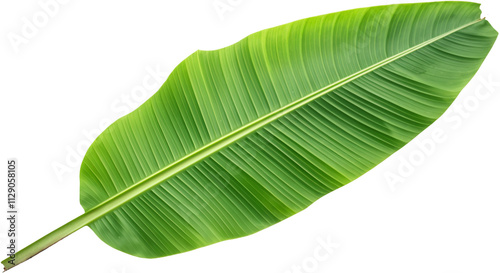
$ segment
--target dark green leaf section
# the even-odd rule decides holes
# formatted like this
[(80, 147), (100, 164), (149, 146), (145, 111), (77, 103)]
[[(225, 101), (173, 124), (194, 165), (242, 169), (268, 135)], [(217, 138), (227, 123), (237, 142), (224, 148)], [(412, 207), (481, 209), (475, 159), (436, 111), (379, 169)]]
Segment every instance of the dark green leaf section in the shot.
[(179, 64), (158, 92), (135, 111), (112, 124), (92, 145), (86, 155), (81, 170), (81, 204), (87, 211), (156, 173), (169, 171), (169, 166), (187, 156), (196, 156), (199, 150), (268, 115), (272, 115), (311, 94), (393, 57), (411, 48), (448, 34), (410, 53), (405, 54), (362, 76), (351, 79), (312, 101), (269, 123), (265, 123), (232, 144), (225, 146), (95, 221), (89, 225), (101, 239), (114, 248), (141, 257), (156, 257), (169, 255), (257, 232), (302, 210), (324, 195), (352, 181), (372, 168), (407, 143), (441, 115), (476, 72), (496, 39), (497, 33), (485, 20), (481, 21), (478, 4), (463, 2), (438, 2), (422, 4), (393, 5), (353, 10), (310, 18), (255, 33), (231, 46), (216, 51), (198, 51)]

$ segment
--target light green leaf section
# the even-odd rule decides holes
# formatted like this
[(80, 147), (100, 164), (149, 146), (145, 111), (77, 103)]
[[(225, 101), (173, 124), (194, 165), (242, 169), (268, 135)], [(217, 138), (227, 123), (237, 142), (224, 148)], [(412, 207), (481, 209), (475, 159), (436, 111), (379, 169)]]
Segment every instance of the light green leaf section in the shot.
[[(477, 3), (434, 3), (426, 4), (388, 6), (354, 10), (311, 18), (258, 32), (229, 47), (213, 51), (198, 51), (181, 63), (155, 95), (134, 112), (116, 122), (97, 139), (87, 153), (81, 171), (81, 205), (88, 210), (153, 175), (171, 174), (156, 182), (152, 188), (89, 225), (103, 241), (117, 249), (141, 257), (158, 257), (186, 251), (224, 240), (244, 236), (266, 228), (302, 210), (327, 193), (352, 181), (379, 163), (408, 142), (441, 115), (475, 73), (494, 41), (497, 33), (484, 21), (478, 22), (480, 12)], [(396, 59), (391, 58), (422, 43), (426, 45)], [(225, 140), (247, 126), (252, 128), (229, 142)], [(322, 89), (327, 91), (304, 104), (299, 103)], [(174, 172), (173, 167), (186, 156), (188, 163)], [(392, 60), (374, 69), (370, 68), (388, 59)], [(358, 78), (350, 78), (366, 70), (366, 74)], [(448, 35), (437, 40), (432, 40), (451, 31)]]
[(81, 168), (81, 203), (87, 213), (31, 245), (22, 255), (29, 256), (38, 248), (60, 239), (87, 224), (108, 245), (135, 256), (152, 258), (180, 253), (221, 241), (251, 234), (270, 226), (302, 210), (324, 195), (356, 179), (402, 147), (438, 118), (448, 107), (477, 71), (496, 39), (497, 33), (486, 20), (480, 20), (479, 4), (464, 2), (434, 2), (436, 3), (392, 5), (352, 10), (309, 18), (255, 33), (228, 47), (212, 51), (197, 51), (178, 65), (158, 92), (135, 111), (117, 121), (101, 134), (88, 150)]

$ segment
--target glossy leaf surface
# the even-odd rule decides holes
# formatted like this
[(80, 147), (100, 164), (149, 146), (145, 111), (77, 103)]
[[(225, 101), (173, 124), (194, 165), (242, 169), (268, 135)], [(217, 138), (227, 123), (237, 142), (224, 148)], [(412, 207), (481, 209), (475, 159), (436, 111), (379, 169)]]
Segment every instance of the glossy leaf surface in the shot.
[[(248, 235), (278, 222), (304, 209), (320, 197), (352, 181), (372, 168), (403, 146), (433, 122), (444, 112), (475, 73), (493, 44), (498, 33), (485, 20), (481, 20), (478, 4), (460, 2), (395, 5), (352, 10), (305, 19), (252, 34), (234, 45), (216, 51), (197, 51), (179, 64), (158, 92), (135, 111), (114, 123), (94, 142), (85, 157), (81, 170), (81, 204), (88, 211), (102, 203), (119, 200), (119, 205), (89, 225), (105, 243), (122, 251), (141, 257), (158, 257), (186, 251), (224, 240)], [(133, 194), (127, 198), (122, 197), (127, 192)]]

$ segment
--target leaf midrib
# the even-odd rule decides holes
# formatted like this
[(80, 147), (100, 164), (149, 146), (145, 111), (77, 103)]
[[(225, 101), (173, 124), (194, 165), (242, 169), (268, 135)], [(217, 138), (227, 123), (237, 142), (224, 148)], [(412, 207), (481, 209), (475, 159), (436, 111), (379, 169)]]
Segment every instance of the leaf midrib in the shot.
[[(275, 120), (350, 82), (381, 67), (454, 33), (470, 26), (484, 20), (484, 17), (459, 27), (421, 43), (351, 75), (314, 92), (296, 101), (278, 109), (202, 147), (187, 155), (111, 197), (107, 199), (88, 211), (48, 234), (16, 253), (16, 258), (18, 264), (33, 256), (65, 237), (109, 213), (168, 179), (176, 175), (180, 172), (210, 156), (238, 140), (245, 137)], [(1, 262), (6, 266), (8, 258)]]

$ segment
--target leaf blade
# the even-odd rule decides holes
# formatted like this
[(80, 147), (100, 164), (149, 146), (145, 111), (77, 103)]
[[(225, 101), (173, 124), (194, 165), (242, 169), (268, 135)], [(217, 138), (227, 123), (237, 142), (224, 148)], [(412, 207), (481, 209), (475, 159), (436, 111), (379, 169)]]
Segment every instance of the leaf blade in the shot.
[[(421, 36), (429, 39), (362, 69), (361, 54), (354, 54), (358, 59), (341, 60), (338, 65), (339, 75), (349, 75), (313, 92), (305, 92), (297, 86), (315, 86), (310, 76), (297, 80), (296, 61), (290, 53), (293, 49), (289, 46), (280, 51), (268, 44), (260, 47), (267, 58), (259, 63), (268, 67), (257, 69), (259, 62), (256, 54), (252, 55), (251, 50), (256, 50), (264, 37), (267, 44), (270, 38), (283, 37), (273, 45), (291, 43), (293, 28), (317, 27), (317, 22), (296, 26), (292, 24), (247, 38), (238, 43), (245, 46), (225, 48), (221, 51), (197, 52), (183, 63), (178, 74), (177, 85), (192, 86), (184, 96), (192, 96), (190, 104), (172, 89), (160, 91), (162, 105), (156, 105), (157, 119), (166, 121), (162, 131), (176, 129), (166, 137), (178, 140), (171, 145), (173, 163), (128, 188), (133, 190), (126, 201), (116, 203), (116, 212), (101, 222), (91, 224), (92, 229), (107, 243), (128, 253), (144, 257), (156, 257), (185, 251), (225, 239), (240, 237), (282, 220), (299, 211), (321, 196), (351, 181), (409, 141), (415, 135), (402, 133), (397, 137), (385, 132), (390, 126), (381, 118), (382, 128), (370, 126), (370, 121), (354, 115), (349, 108), (357, 107), (363, 111), (360, 103), (348, 103), (355, 97), (346, 93), (366, 92), (371, 85), (380, 84), (377, 97), (388, 105), (405, 104), (406, 118), (412, 120), (416, 114), (427, 125), (441, 114), (457, 93), (444, 90), (449, 85), (438, 78), (424, 82), (442, 94), (436, 95), (407, 92), (395, 101), (389, 98), (401, 83), (393, 84), (390, 79), (417, 85), (412, 79), (418, 59), (410, 60), (414, 67), (401, 66), (391, 72), (384, 69), (399, 61), (409, 59), (413, 52), (426, 49), (430, 58), (439, 51), (426, 47), (481, 22), (477, 19), (441, 34), (432, 36), (433, 31), (425, 31), (429, 26), (424, 22), (413, 28), (424, 32)], [(199, 107), (198, 127), (207, 129), (198, 135), (199, 143), (191, 139), (194, 131), (177, 130), (190, 116), (182, 110), (186, 105)], [(327, 131), (320, 125), (328, 123), (346, 135), (328, 153), (321, 150), (332, 143), (328, 137), (335, 131)], [(149, 157), (153, 163), (162, 156), (149, 147), (153, 141), (138, 141), (132, 149), (136, 154), (150, 150)], [(291, 168), (302, 173), (300, 177), (309, 182), (314, 181), (314, 187), (309, 187), (280, 172), (280, 168)], [(140, 248), (119, 238), (121, 232), (144, 241), (148, 248)], [(344, 91), (295, 115), (296, 110), (315, 102), (332, 91)], [(274, 157), (265, 150), (272, 150), (276, 153), (287, 151), (279, 156), (288, 164), (280, 164), (266, 159)], [(373, 153), (371, 161), (354, 158), (347, 153)], [(238, 93), (224, 92), (224, 82), (232, 80)], [(176, 107), (173, 102), (179, 104), (177, 112), (170, 110), (170, 116), (162, 115), (161, 107)], [(388, 7), (390, 15), (400, 15), (397, 9), (408, 9), (407, 5)], [(130, 128), (140, 128), (139, 124), (144, 122), (139, 113), (136, 121), (130, 118)], [(336, 15), (335, 24), (349, 19), (345, 12)], [(236, 97), (241, 99), (240, 106), (231, 112), (226, 106), (236, 104)], [(281, 82), (279, 76), (268, 76), (266, 85), (263, 71), (283, 75)], [(476, 9), (462, 11), (467, 17), (478, 14)], [(291, 92), (276, 92), (274, 99), (270, 88), (277, 90), (291, 89)], [(243, 199), (251, 194), (260, 196), (251, 202)], [(411, 71), (411, 78), (401, 77), (400, 72)], [(331, 117), (350, 121), (333, 124)], [(362, 77), (372, 72), (373, 82), (367, 81)], [(364, 18), (371, 11), (364, 8), (359, 16)], [(214, 193), (206, 193), (208, 185), (215, 185)], [(429, 9), (419, 4), (416, 14)], [(452, 17), (457, 10), (454, 4), (448, 15)], [(150, 164), (139, 165), (146, 174)], [(410, 45), (421, 39), (409, 36)], [(112, 229), (121, 231), (111, 236), (107, 235)], [(352, 129), (350, 123), (355, 124), (364, 130)], [(125, 132), (133, 143), (135, 135)], [(196, 118), (193, 114), (190, 124), (195, 124)], [(308, 130), (319, 131), (323, 133), (310, 134)], [(224, 185), (213, 181), (231, 181)], [(211, 141), (196, 149), (206, 139)], [(453, 5), (439, 3), (440, 8)], [(314, 141), (316, 145), (307, 145), (306, 141)], [(204, 204), (212, 206), (210, 210), (203, 208)], [(348, 30), (354, 27), (339, 24)], [(238, 113), (238, 119), (234, 118), (231, 113)], [(254, 216), (256, 210), (264, 215)], [(164, 222), (161, 217), (173, 218)], [(346, 140), (350, 137), (359, 143)], [(224, 71), (225, 65), (233, 67)], [(388, 93), (383, 88), (394, 89)], [(284, 117), (281, 122), (270, 124)], [(232, 55), (236, 60), (227, 60)], [(150, 136), (144, 133), (143, 140)], [(236, 129), (240, 123), (247, 123)], [(352, 34), (344, 30), (346, 36)], [(168, 238), (167, 233), (175, 234)]]

